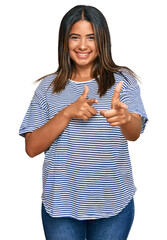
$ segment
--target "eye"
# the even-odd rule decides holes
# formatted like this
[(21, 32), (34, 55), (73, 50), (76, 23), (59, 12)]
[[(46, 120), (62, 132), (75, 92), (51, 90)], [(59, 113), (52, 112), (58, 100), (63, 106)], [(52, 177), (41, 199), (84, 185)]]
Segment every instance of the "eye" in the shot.
[(70, 39), (74, 40), (78, 40), (79, 38), (79, 36), (72, 35), (71, 37), (70, 35)]
[(90, 40), (94, 40), (96, 38), (93, 36), (89, 36), (88, 39)]
[(77, 39), (79, 38), (74, 36), (70, 38), (77, 40), (75, 39)]

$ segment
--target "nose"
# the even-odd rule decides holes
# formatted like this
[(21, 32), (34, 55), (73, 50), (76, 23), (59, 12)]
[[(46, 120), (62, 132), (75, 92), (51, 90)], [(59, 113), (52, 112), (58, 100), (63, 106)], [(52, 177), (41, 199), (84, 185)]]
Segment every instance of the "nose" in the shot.
[(83, 51), (87, 49), (87, 44), (85, 39), (83, 38), (81, 38), (79, 44), (78, 48)]

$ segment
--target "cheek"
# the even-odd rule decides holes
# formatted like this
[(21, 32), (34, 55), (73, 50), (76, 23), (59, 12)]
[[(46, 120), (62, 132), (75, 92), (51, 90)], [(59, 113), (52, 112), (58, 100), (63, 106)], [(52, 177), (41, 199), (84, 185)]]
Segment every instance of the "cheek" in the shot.
[(98, 51), (97, 50), (96, 44), (94, 43), (92, 43), (91, 49), (97, 54)]
[(73, 45), (70, 41), (69, 44), (68, 48), (69, 46), (69, 51), (70, 57), (72, 57), (74, 53), (73, 51), (74, 47), (74, 43)]
[(74, 52), (73, 51), (69, 49), (69, 55), (72, 60), (76, 59), (75, 58)]
[(76, 44), (74, 41), (69, 41), (69, 52), (71, 49), (71, 51), (75, 48)]

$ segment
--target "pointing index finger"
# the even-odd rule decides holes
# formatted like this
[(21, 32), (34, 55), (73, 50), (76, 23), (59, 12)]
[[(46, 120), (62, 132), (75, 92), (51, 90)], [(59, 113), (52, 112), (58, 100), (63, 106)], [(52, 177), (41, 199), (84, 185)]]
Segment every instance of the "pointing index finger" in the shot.
[(98, 99), (87, 99), (86, 102), (90, 105), (97, 104), (99, 102)]

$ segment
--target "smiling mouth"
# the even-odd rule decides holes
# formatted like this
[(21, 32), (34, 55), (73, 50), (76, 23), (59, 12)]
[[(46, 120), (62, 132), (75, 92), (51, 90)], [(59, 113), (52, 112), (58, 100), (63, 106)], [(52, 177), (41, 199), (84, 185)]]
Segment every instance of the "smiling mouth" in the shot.
[(76, 52), (75, 52), (77, 56), (77, 57), (81, 58), (85, 58), (89, 57), (89, 56), (91, 52), (84, 53)]

